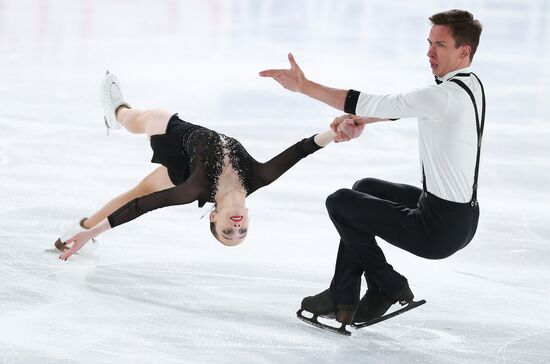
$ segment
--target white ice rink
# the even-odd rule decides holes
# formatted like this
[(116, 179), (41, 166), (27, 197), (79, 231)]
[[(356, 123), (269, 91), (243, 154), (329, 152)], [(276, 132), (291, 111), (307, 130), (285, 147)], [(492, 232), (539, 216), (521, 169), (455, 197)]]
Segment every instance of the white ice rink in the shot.
[[(234, 0), (184, 1), (0, 0), (0, 363), (440, 363), (550, 363), (550, 3), (546, 1), (450, 1)], [(204, 212), (194, 204), (155, 211), (100, 236), (99, 249), (62, 261), (50, 250), (61, 232), (120, 192), (130, 188), (154, 168), (147, 139), (121, 130), (106, 136), (98, 95), (99, 82), (106, 68), (118, 75), (130, 104), (139, 108), (168, 108), (184, 118), (238, 138), (256, 159), (265, 160), (302, 138), (324, 130), (338, 111), (283, 89), (272, 80), (259, 78), (260, 69), (287, 67), (286, 54), (291, 50), (309, 78), (324, 84), (379, 93), (403, 91), (433, 82), (427, 58), (428, 15), (454, 7), (469, 9), (485, 26), (473, 69), (485, 83), (488, 104), (479, 192), (481, 215), (478, 233), (468, 247), (442, 262), (424, 260), (380, 242), (390, 263), (408, 278), (416, 297), (429, 303), (402, 316), (344, 337), (309, 326), (294, 317), (303, 297), (325, 290), (331, 279), (339, 240), (323, 205), (326, 195), (366, 175), (420, 186), (416, 119), (370, 125), (360, 140), (330, 146), (304, 160), (274, 184), (253, 194), (248, 200), (252, 222), (246, 243), (229, 249), (211, 238)]]

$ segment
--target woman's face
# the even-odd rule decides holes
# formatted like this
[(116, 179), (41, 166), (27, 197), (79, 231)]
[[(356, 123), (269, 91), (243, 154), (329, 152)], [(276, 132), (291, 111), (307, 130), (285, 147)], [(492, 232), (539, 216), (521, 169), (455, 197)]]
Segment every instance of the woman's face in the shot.
[(229, 246), (237, 245), (243, 242), (248, 232), (249, 219), (248, 218), (248, 209), (244, 207), (227, 207), (225, 208), (217, 209), (210, 214), (210, 221), (216, 224), (217, 239), (223, 244)]

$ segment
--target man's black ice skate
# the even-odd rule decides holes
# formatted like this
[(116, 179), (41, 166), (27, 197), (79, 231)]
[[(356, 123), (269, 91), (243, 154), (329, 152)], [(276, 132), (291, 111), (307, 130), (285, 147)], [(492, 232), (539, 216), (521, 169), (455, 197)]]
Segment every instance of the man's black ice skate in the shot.
[[(415, 301), (413, 300), (414, 296), (407, 283), (397, 292), (390, 297), (386, 296), (380, 291), (372, 290), (368, 290), (361, 300), (353, 322), (352, 326), (356, 328), (363, 328), (380, 322), (396, 316), (426, 303), (426, 300)], [(398, 301), (402, 307), (402, 308), (385, 315), (389, 308)]]
[[(297, 311), (297, 317), (305, 322), (320, 328), (348, 336), (352, 334), (346, 330), (346, 326), (352, 322), (356, 307), (351, 307), (340, 305), (336, 306), (333, 302), (331, 294), (329, 289), (328, 289), (314, 296), (310, 296), (306, 297), (302, 300), (301, 309)], [(334, 318), (342, 324), (339, 328), (327, 325), (318, 321), (319, 316), (327, 318)], [(307, 317), (303, 315), (304, 310), (311, 313), (313, 317)]]
[(360, 301), (359, 306), (354, 319), (353, 325), (362, 323), (367, 322), (380, 317), (384, 315), (393, 304), (394, 302), (389, 298), (379, 291), (372, 290), (368, 290), (365, 294)]

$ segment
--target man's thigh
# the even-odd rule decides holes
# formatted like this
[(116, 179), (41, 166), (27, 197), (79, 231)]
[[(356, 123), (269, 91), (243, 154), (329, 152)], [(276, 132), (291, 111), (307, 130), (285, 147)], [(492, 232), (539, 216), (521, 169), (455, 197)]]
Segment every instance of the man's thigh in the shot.
[(364, 178), (359, 180), (354, 184), (352, 189), (378, 198), (395, 202), (402, 204), (410, 208), (416, 208), (419, 199), (423, 191), (419, 188), (409, 185), (390, 182), (374, 178)]
[(374, 236), (378, 236), (393, 245), (420, 256), (424, 256), (429, 252), (432, 239), (430, 232), (424, 229), (423, 222), (417, 208), (410, 208), (402, 203), (379, 198), (366, 193), (348, 189), (340, 189), (327, 198), (327, 208), (330, 216), (343, 239), (359, 248), (373, 240)]

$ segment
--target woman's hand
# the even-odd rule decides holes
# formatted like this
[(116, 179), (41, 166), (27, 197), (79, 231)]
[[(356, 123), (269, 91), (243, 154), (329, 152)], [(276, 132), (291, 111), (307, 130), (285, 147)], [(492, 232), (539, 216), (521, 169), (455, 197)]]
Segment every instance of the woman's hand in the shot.
[(75, 235), (67, 240), (66, 243), (67, 245), (72, 243), (72, 245), (69, 249), (59, 256), (59, 259), (67, 261), (66, 260), (79, 250), (90, 240), (95, 237), (93, 233), (90, 228), (90, 230), (83, 231)]
[(279, 83), (285, 88), (291, 91), (298, 92), (303, 92), (304, 86), (306, 80), (305, 76), (303, 72), (296, 62), (292, 54), (293, 53), (288, 53), (288, 58), (291, 68), (289, 69), (271, 69), (262, 71), (258, 74), (262, 77), (270, 77)]
[(107, 218), (105, 218), (98, 224), (92, 228), (81, 232), (68, 239), (65, 243), (68, 244), (72, 243), (72, 245), (69, 249), (59, 256), (59, 259), (67, 261), (66, 260), (84, 246), (89, 240), (94, 238), (103, 232), (112, 229)]

